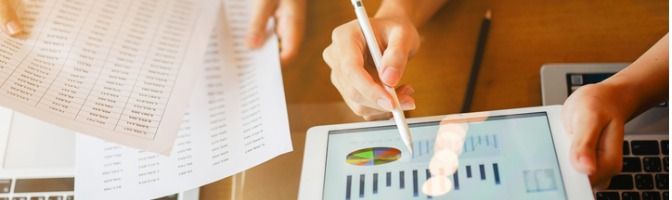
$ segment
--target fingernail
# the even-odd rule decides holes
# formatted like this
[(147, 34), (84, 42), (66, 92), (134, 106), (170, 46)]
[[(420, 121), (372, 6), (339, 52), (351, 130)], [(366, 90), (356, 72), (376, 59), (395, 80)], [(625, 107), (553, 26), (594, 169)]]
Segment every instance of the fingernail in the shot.
[(248, 43), (248, 47), (251, 48), (255, 48), (256, 46), (256, 37), (254, 36), (250, 36), (247, 41)]
[(414, 88), (410, 86), (407, 87), (408, 93), (409, 94), (414, 94), (416, 92)]
[(401, 106), (403, 110), (415, 110), (416, 108), (416, 107), (415, 103), (411, 102), (401, 102)]
[(254, 47), (259, 47), (261, 44), (261, 37), (257, 35), (256, 34), (253, 38), (253, 43)]
[(382, 79), (387, 85), (391, 86), (395, 86), (397, 85), (400, 78), (400, 72), (396, 68), (390, 67), (385, 67), (385, 68), (382, 75)]
[(248, 35), (247, 40), (247, 44), (249, 48), (256, 48), (258, 46), (259, 40), (259, 36), (258, 34), (249, 32)]
[(17, 22), (13, 21), (11, 21), (6, 24), (6, 28), (8, 32), (9, 35), (15, 35), (21, 33), (23, 31), (22, 29)]
[(264, 35), (261, 33), (255, 33), (253, 36), (253, 41), (255, 48), (258, 48), (262, 46), (264, 41)]
[(390, 101), (382, 98), (377, 100), (377, 104), (384, 109), (389, 111), (393, 110), (393, 107)]
[(397, 91), (398, 96), (399, 95), (404, 94), (411, 95), (415, 93), (415, 90), (410, 86), (403, 86), (401, 90)]

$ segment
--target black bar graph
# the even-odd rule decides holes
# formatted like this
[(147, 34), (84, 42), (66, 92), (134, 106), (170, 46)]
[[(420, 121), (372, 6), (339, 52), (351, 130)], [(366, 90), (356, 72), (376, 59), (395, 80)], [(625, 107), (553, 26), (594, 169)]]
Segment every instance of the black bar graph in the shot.
[[(492, 163), (494, 182), (496, 185), (500, 185), (501, 183), (500, 175), (499, 171), (499, 167), (498, 163)], [(480, 180), (486, 180), (487, 178), (486, 173), (486, 169), (485, 164), (479, 164), (478, 169)], [(472, 166), (470, 165), (465, 165), (466, 174), (466, 178), (472, 178)], [(454, 173), (457, 174), (457, 173), (458, 172)]]
[(373, 173), (373, 192), (374, 194), (378, 194), (378, 173)]
[(404, 171), (400, 171), (399, 173), (400, 177), (399, 175), (400, 179), (399, 177), (400, 183), (400, 189), (404, 189), (405, 188), (404, 179)]
[(497, 137), (493, 137), (493, 146), (496, 148), (498, 148), (497, 139)]
[(499, 148), (498, 140), (497, 135), (472, 135), (466, 137), (464, 142), (463, 149), (463, 153), (468, 154), (472, 156), (482, 156), (495, 155), (499, 154), (500, 149)]
[(350, 200), (351, 198), (351, 188), (352, 176), (350, 175), (347, 176), (346, 191), (346, 200)]
[[(464, 153), (468, 153), (472, 156), (494, 155), (500, 152), (497, 135), (472, 135), (466, 137), (463, 144), (462, 148)], [(434, 140), (418, 140), (413, 142), (413, 153), (411, 154), (411, 158), (416, 158), (432, 156), (434, 151)]]
[(361, 176), (360, 174), (360, 179), (359, 183), (360, 181), (359, 190), (359, 197), (362, 198), (364, 197), (365, 180), (365, 176), (363, 173)]
[(419, 157), (423, 155), (422, 147), (423, 143), (422, 142), (418, 142), (416, 146), (417, 146), (417, 151), (418, 155), (417, 156)]
[(378, 192), (378, 173), (374, 173), (373, 176), (373, 194), (377, 194)]
[(417, 170), (413, 170), (412, 172), (413, 178), (413, 196), (416, 197), (418, 196), (418, 174)]
[[(356, 199), (371, 198), (370, 196), (388, 192), (392, 189), (393, 182), (398, 179), (393, 174), (397, 172), (386, 171), (384, 172), (362, 173), (362, 174), (348, 175), (346, 177), (345, 199), (348, 200)], [(457, 170), (452, 175), (452, 183), (454, 191), (464, 190), (464, 187), (483, 187), (482, 183), (477, 183), (484, 181), (483, 183), (491, 183), (495, 186), (501, 185), (502, 181), (500, 174), (500, 165), (495, 162), (491, 163), (472, 163), (464, 165)], [(409, 195), (412, 191), (412, 198), (425, 197), (431, 200), (433, 197), (420, 192), (426, 180), (427, 181), (432, 178), (431, 170), (424, 168), (398, 170), (398, 174), (399, 190), (407, 191)], [(365, 194), (367, 189), (371, 189), (369, 195)], [(358, 175), (360, 180), (353, 180), (353, 175), (356, 179)], [(382, 186), (383, 177), (386, 185)], [(467, 172), (464, 174), (459, 174), (463, 170)], [(486, 176), (486, 173), (493, 173), (489, 176)], [(407, 182), (413, 185), (406, 186)], [(358, 194), (359, 198), (352, 196)], [(409, 180), (404, 176), (409, 175)], [(359, 186), (353, 186), (358, 182)], [(368, 182), (368, 186), (366, 179), (371, 180)], [(353, 191), (358, 188), (360, 191)], [(479, 169), (475, 169), (477, 164)], [(492, 171), (488, 168), (492, 166)], [(459, 179), (467, 177), (462, 180)]]
[(433, 153), (433, 141), (427, 140), (417, 140), (419, 141), (415, 141), (413, 147), (412, 158), (416, 158), (424, 156), (431, 156)]
[(456, 171), (453, 175), (453, 183), (455, 190), (459, 190), (460, 186), (459, 181), (458, 171)]
[(480, 172), (480, 176), (481, 180), (485, 180), (486, 178), (485, 172), (485, 168), (483, 164), (480, 164), (479, 167)]
[(496, 163), (494, 163), (492, 164), (494, 173), (495, 182), (498, 186), (500, 184), (500, 180), (499, 173), (498, 164)]
[(386, 186), (389, 187), (391, 186), (391, 172), (387, 172), (386, 175)]
[[(431, 178), (431, 174), (429, 169), (427, 169), (425, 170), (426, 178), (425, 176), (426, 180), (429, 180)], [(433, 197), (428, 195), (427, 194), (427, 198), (430, 199)]]

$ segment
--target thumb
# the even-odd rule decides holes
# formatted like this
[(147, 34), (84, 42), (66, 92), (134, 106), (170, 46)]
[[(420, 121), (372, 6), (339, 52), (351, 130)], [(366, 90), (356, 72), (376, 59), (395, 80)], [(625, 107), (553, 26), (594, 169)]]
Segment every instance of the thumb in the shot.
[(383, 54), (381, 64), (383, 68), (380, 75), (382, 83), (395, 88), (398, 84), (405, 70), (410, 54), (415, 51), (414, 46), (407, 40), (409, 40), (402, 31), (392, 31), (388, 37), (387, 46)]
[(597, 147), (599, 139), (606, 124), (605, 120), (601, 120), (600, 116), (588, 111), (582, 110), (575, 110), (576, 112), (570, 120), (572, 126), (570, 132), (573, 133), (573, 142), (571, 148), (571, 159), (572, 163), (577, 170), (588, 175), (594, 174), (597, 169)]
[(598, 143), (597, 154), (597, 166), (600, 170), (589, 177), (592, 185), (608, 184), (611, 177), (617, 174), (621, 171), (623, 159), (622, 159), (624, 127), (624, 123), (620, 120), (612, 119), (605, 128)]
[(381, 80), (384, 84), (392, 87), (396, 87), (398, 85), (401, 78), (405, 70), (405, 65), (406, 67), (408, 57), (408, 53), (404, 52), (401, 48), (388, 46), (383, 55), (382, 62), (383, 69), (380, 74)]

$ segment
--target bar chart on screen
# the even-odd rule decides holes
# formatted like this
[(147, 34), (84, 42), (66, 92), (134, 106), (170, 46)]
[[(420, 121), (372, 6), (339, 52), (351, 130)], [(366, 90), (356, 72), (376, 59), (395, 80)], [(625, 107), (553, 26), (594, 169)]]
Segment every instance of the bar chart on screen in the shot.
[(545, 115), (531, 115), (514, 118), (500, 118), (463, 124), (417, 124), (411, 127), (413, 135), (413, 151), (407, 151), (395, 128), (384, 129), (358, 130), (351, 131), (329, 134), (326, 166), (324, 174), (323, 199), (335, 200), (394, 199), (430, 199), (434, 200), (463, 199), (558, 200), (566, 199), (557, 159), (548, 128), (548, 121)]
[(498, 156), (501, 151), (501, 146), (499, 138), (497, 134), (489, 134), (485, 135), (470, 135), (466, 137), (464, 142), (462, 155), (465, 157), (469, 157), (492, 156)]
[[(376, 172), (353, 174), (346, 176), (344, 199), (348, 200), (357, 199), (384, 199), (391, 196), (398, 197), (403, 197), (403, 199), (433, 199), (434, 197), (423, 194), (421, 190), (423, 183), (432, 177), (430, 171), (425, 165), (417, 165), (414, 167), (407, 167), (403, 169), (388, 170), (384, 170)], [(472, 164), (467, 164), (462, 166), (449, 178), (453, 184), (453, 193), (458, 193), (463, 190), (470, 191), (489, 189), (496, 189), (503, 183), (500, 174), (500, 164), (495, 162), (490, 163)]]
[[(375, 147), (353, 150), (346, 158), (346, 162), (355, 167), (352, 173), (346, 175), (343, 184), (344, 191), (343, 199), (349, 200), (360, 199), (384, 199), (392, 197), (404, 199), (442, 199), (446, 197), (435, 197), (427, 195), (422, 192), (423, 184), (432, 177), (428, 164), (434, 153), (435, 139), (419, 137), (413, 143), (413, 149), (410, 160), (396, 162), (402, 154), (397, 148)], [(465, 137), (462, 152), (459, 159), (466, 161), (459, 165), (457, 171), (448, 177), (452, 185), (451, 196), (458, 195), (462, 191), (469, 192), (487, 189), (496, 192), (504, 182), (501, 175), (502, 164), (500, 164), (497, 157), (501, 150), (501, 142), (497, 134), (476, 134)]]
[[(486, 135), (470, 135), (466, 137), (465, 136), (462, 153), (461, 157), (475, 157), (494, 156), (498, 156), (501, 151), (501, 143), (499, 138), (497, 134), (488, 134)], [(413, 146), (413, 151), (411, 155), (412, 159), (416, 159), (429, 158), (433, 155), (434, 149), (434, 139), (426, 139), (422, 140), (418, 140), (414, 141)]]

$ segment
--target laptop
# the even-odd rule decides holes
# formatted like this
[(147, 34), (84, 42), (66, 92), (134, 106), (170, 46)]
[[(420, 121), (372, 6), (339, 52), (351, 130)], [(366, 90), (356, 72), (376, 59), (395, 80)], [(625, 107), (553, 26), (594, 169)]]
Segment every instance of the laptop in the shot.
[[(75, 136), (72, 131), (41, 121), (6, 108), (0, 107), (0, 200), (72, 200), (77, 199), (74, 195)], [(197, 200), (199, 195), (198, 188), (165, 197), (157, 198), (163, 200)]]
[[(594, 191), (596, 200), (622, 199), (627, 200), (650, 199), (654, 200), (663, 199), (669, 199), (668, 173), (669, 161), (668, 150), (669, 140), (669, 120), (669, 108), (667, 102), (663, 102), (657, 106), (650, 109), (629, 121), (625, 128), (625, 140), (623, 146), (623, 169), (621, 173), (613, 177), (607, 189)], [(562, 104), (568, 96), (582, 86), (588, 84), (597, 83), (609, 77), (629, 65), (629, 63), (586, 63), (582, 64), (544, 64), (541, 69), (542, 99), (544, 105), (551, 105)]]

